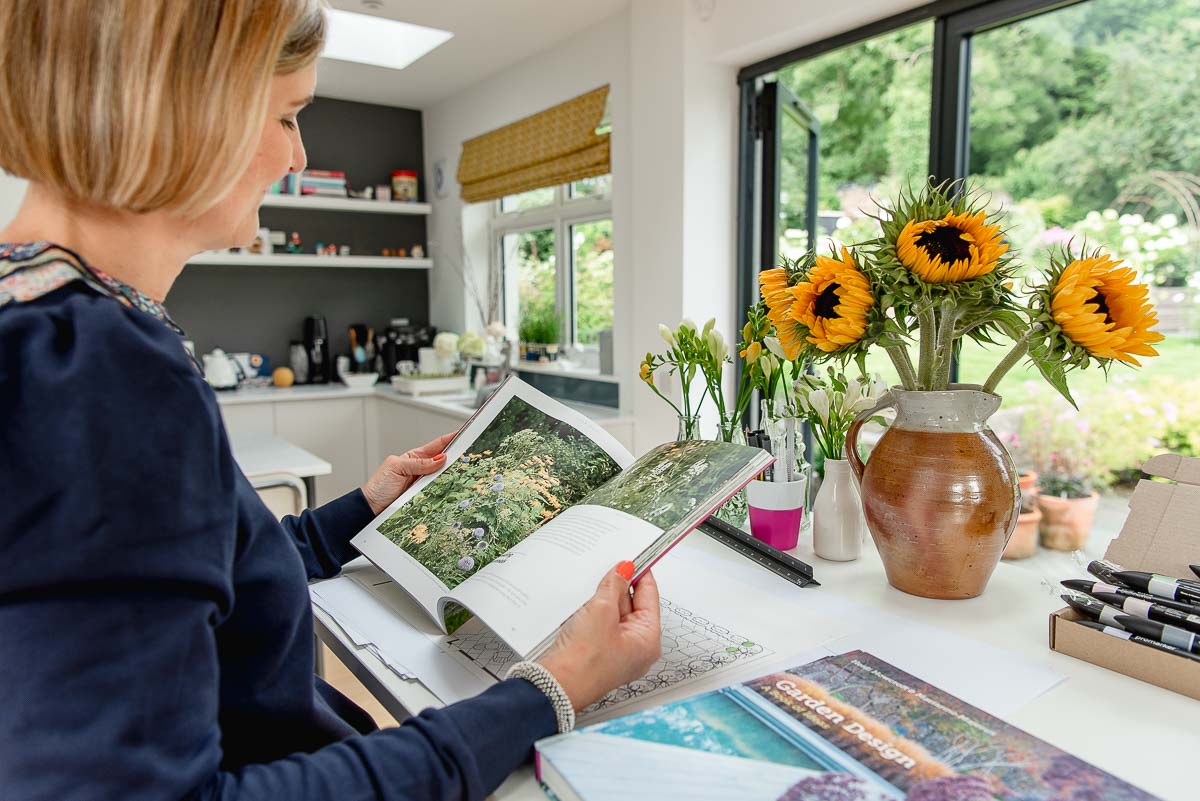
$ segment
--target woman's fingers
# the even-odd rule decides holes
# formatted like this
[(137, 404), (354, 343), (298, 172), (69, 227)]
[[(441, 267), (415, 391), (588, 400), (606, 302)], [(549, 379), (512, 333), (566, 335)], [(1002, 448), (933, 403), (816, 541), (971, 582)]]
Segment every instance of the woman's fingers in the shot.
[(445, 434), (430, 442), (409, 451), (407, 455), (418, 457), (431, 457), (443, 452), (446, 446), (451, 442), (458, 432), (456, 431)]
[(652, 572), (647, 571), (642, 576), (634, 588), (632, 599), (633, 610), (651, 616), (656, 626), (658, 625), (660, 612), (660, 602), (657, 584)]

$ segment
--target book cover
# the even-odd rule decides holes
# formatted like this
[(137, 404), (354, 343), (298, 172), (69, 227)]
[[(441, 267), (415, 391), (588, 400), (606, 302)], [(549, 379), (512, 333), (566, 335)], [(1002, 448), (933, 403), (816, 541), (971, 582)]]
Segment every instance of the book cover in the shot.
[(538, 744), (539, 778), (561, 801), (672, 798), (760, 801), (997, 801), (1145, 801), (1155, 797), (866, 653), (858, 651), (826, 658), (738, 685), (594, 725)]

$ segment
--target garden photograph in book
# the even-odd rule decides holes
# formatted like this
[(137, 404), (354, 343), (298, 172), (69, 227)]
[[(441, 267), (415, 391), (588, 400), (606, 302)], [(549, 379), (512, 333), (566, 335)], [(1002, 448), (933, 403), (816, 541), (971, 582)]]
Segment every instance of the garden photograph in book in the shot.
[(620, 468), (608, 454), (573, 427), (542, 412), (518, 397), (512, 397), (491, 423), (454, 463), (377, 527), (379, 533), (411, 555), (451, 590), (617, 473)]
[(729, 482), (731, 474), (745, 465), (745, 456), (739, 449), (706, 440), (685, 440), (661, 445), (640, 458), (635, 465), (590, 494), (582, 501), (587, 504), (607, 507), (635, 516), (665, 531), (671, 530), (693, 513), (698, 505), (721, 493)]

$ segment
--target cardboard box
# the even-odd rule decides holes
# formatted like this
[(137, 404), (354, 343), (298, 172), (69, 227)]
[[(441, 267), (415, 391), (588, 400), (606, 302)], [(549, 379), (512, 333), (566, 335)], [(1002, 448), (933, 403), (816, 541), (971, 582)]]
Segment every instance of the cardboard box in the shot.
[[(1181, 578), (1193, 578), (1188, 564), (1200, 564), (1200, 459), (1164, 454), (1152, 458), (1143, 465), (1143, 473), (1172, 480), (1168, 482), (1140, 480), (1129, 503), (1130, 513), (1119, 535), (1110, 544), (1104, 557), (1128, 569), (1154, 572)], [(1134, 643), (1128, 642), (1078, 624), (1080, 616), (1068, 607), (1051, 614), (1049, 621), (1049, 644), (1051, 649), (1200, 700), (1200, 663)]]

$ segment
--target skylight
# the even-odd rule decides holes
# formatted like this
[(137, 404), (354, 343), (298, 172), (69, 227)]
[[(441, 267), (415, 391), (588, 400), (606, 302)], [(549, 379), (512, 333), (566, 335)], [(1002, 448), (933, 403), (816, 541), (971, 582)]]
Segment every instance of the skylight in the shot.
[(381, 17), (328, 8), (329, 29), (322, 56), (326, 58), (372, 65), (399, 70), (403, 69), (453, 37), (454, 33)]

